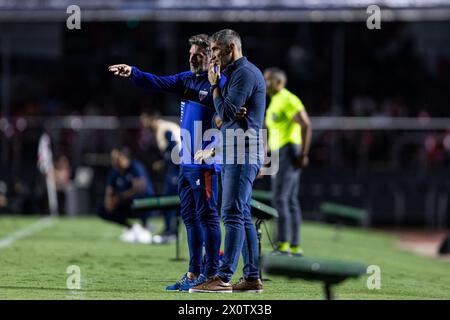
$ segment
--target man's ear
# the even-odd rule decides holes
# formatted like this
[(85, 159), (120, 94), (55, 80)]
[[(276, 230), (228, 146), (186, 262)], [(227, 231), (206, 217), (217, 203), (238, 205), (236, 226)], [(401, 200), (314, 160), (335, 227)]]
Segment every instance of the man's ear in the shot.
[(235, 44), (234, 43), (230, 43), (229, 47), (227, 48), (227, 52), (225, 53), (229, 54), (233, 52), (235, 48)]

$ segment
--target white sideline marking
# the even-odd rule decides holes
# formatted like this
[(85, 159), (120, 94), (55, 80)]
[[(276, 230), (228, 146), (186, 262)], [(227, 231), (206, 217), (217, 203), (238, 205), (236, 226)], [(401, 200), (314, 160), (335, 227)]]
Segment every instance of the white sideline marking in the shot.
[(48, 218), (43, 218), (32, 224), (11, 234), (4, 238), (0, 239), (0, 249), (5, 248), (12, 244), (15, 241), (20, 239), (31, 235), (51, 226), (55, 221), (56, 219), (52, 217), (46, 217)]

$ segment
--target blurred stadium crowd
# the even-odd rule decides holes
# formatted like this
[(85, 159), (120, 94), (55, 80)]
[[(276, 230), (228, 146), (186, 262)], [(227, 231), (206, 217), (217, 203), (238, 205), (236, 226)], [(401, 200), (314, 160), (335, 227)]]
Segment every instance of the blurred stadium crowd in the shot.
[[(431, 116), (449, 116), (450, 112), (444, 105), (450, 98), (448, 88), (450, 69), (448, 22), (422, 22), (408, 23), (395, 22), (383, 24), (383, 29), (368, 35), (366, 28), (359, 23), (340, 24), (336, 23), (322, 24), (303, 23), (249, 24), (236, 23), (233, 27), (237, 30), (244, 30), (247, 43), (246, 54), (254, 59), (257, 64), (265, 67), (276, 65), (288, 72), (289, 84), (293, 91), (302, 95), (305, 104), (310, 105), (313, 116), (326, 114), (358, 116), (384, 115), (393, 117), (426, 115)], [(105, 67), (110, 61), (129, 59), (137, 66), (154, 68), (156, 73), (165, 73), (186, 68), (184, 49), (186, 39), (200, 30), (215, 30), (220, 26), (213, 23), (173, 23), (128, 21), (119, 23), (86, 23), (83, 29), (75, 32), (49, 24), (37, 25), (11, 25), (13, 53), (12, 61), (11, 106), (11, 116), (50, 116), (71, 114), (88, 115), (136, 115), (146, 107), (156, 108), (169, 115), (177, 115), (177, 106), (164, 95), (150, 95), (146, 92), (136, 92), (130, 85), (125, 92), (116, 90), (121, 85), (108, 77)], [(333, 84), (333, 68), (341, 68), (342, 72), (337, 75), (342, 83)], [(26, 48), (15, 48), (14, 43), (23, 40), (28, 40)], [(339, 86), (338, 99), (334, 95), (334, 86)], [(336, 43), (344, 48), (336, 50)]]

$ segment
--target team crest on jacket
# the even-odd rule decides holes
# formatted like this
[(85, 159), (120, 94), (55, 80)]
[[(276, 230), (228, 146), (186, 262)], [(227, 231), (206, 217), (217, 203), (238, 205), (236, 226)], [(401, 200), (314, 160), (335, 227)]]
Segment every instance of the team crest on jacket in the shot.
[(208, 91), (204, 90), (200, 90), (199, 93), (199, 100), (202, 101), (205, 99), (208, 94)]

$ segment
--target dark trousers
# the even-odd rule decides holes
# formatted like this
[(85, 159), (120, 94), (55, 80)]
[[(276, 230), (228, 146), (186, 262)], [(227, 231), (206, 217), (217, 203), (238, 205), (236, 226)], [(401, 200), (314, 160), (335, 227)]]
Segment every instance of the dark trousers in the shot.
[(300, 229), (302, 218), (301, 209), (299, 201), (299, 191), (301, 170), (296, 166), (296, 162), (300, 154), (300, 145), (292, 144), (288, 144), (279, 149), (279, 169), (277, 174), (272, 176), (271, 186), (272, 192), (272, 201), (273, 205), (277, 210), (279, 216), (277, 220), (278, 241), (283, 242), (289, 242), (293, 246), (300, 245)]
[(230, 281), (237, 268), (241, 252), (242, 252), (244, 263), (243, 276), (250, 281), (259, 279), (258, 243), (256, 229), (251, 216), (251, 199), (253, 183), (260, 169), (260, 164), (224, 164), (222, 167), (221, 179), (222, 177), (222, 196), (221, 213), (226, 232), (225, 237), (224, 253), (223, 262), (218, 275), (227, 282)]
[(131, 225), (128, 220), (131, 219), (136, 218), (140, 219), (143, 226), (146, 226), (148, 218), (152, 215), (152, 212), (134, 212), (131, 206), (132, 202), (130, 201), (119, 203), (114, 210), (110, 212), (106, 211), (106, 209), (103, 204), (99, 204), (97, 208), (97, 213), (99, 217), (107, 221), (109, 221), (129, 228)]
[(188, 244), (190, 256), (189, 267), (189, 272), (199, 274), (202, 269), (202, 261), (203, 245), (205, 248), (207, 258), (204, 272), (207, 277), (216, 275), (219, 267), (219, 252), (221, 244), (221, 234), (219, 213), (217, 208), (218, 188), (218, 176), (214, 169), (207, 169), (199, 167), (189, 167), (181, 166), (179, 178), (180, 214), (186, 227)]

